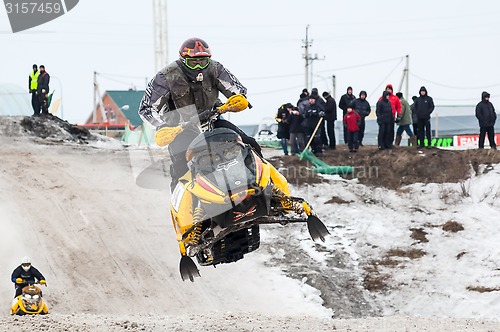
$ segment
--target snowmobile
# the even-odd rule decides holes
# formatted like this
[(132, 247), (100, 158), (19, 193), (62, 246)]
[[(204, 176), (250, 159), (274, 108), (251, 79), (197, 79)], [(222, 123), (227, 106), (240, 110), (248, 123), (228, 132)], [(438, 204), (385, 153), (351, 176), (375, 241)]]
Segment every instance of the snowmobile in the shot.
[(11, 315), (42, 314), (48, 314), (48, 307), (45, 301), (42, 296), (42, 292), (40, 288), (35, 285), (28, 285), (22, 288), (22, 294), (18, 296), (13, 300), (10, 313)]
[(251, 146), (243, 143), (240, 135), (229, 128), (212, 128), (211, 123), (232, 100), (214, 110), (204, 112), (190, 121), (201, 121), (207, 124), (203, 131), (190, 143), (186, 153), (189, 171), (180, 178), (172, 193), (170, 211), (181, 255), (180, 272), (182, 280), (191, 280), (200, 276), (198, 268), (191, 257), (195, 257), (199, 265), (204, 266), (235, 262), (242, 259), (244, 255), (257, 249), (260, 245), (259, 225), (272, 224), (306, 223), (311, 237), (314, 241), (318, 239), (325, 240), (325, 236), (329, 233), (326, 227), (314, 212), (311, 206), (302, 198), (290, 196), (287, 180), (267, 161), (256, 153)]

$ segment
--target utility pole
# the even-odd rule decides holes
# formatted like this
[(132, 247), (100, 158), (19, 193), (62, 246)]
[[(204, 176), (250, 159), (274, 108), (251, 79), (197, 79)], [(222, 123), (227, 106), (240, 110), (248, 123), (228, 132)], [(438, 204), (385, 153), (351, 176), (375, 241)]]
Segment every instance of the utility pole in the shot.
[[(303, 40), (304, 45), (302, 46), (305, 50), (305, 53), (303, 57), (305, 60), (305, 86), (307, 89), (311, 89), (310, 84), (312, 84), (312, 65), (313, 61), (317, 60), (324, 60), (324, 56), (322, 59), (318, 58), (318, 56), (316, 53), (314, 56), (310, 56), (309, 53), (309, 49), (312, 45), (312, 41), (313, 40), (309, 41), (308, 33), (309, 25), (307, 25), (306, 28), (306, 38), (307, 39)], [(311, 81), (308, 80), (310, 79)]]
[(409, 55), (406, 55), (406, 86), (405, 91), (407, 100), (410, 100), (409, 91)]
[(304, 46), (301, 46), (305, 49), (305, 53), (303, 57), (305, 60), (305, 88), (309, 89), (309, 48), (312, 44), (312, 40), (311, 42), (309, 42), (308, 37), (308, 33), (309, 25), (307, 25), (306, 28), (306, 38), (307, 39), (303, 40), (304, 44)]
[(93, 123), (97, 123), (97, 104), (99, 104), (101, 112), (102, 122), (103, 123), (109, 122), (108, 121), (106, 113), (106, 112), (103, 105), (102, 98), (100, 91), (99, 86), (97, 82), (97, 77), (98, 73), (94, 70), (94, 102), (93, 119)]
[(332, 75), (332, 96), (336, 101), (336, 76), (334, 75)]
[(398, 91), (401, 91), (403, 86), (403, 83), (405, 83), (405, 99), (409, 100), (409, 55), (406, 55), (406, 62), (405, 66), (399, 87)]
[(97, 80), (96, 78), (97, 74), (95, 70), (93, 74), (94, 92), (93, 113), (93, 123), (96, 123), (96, 115), (97, 99), (96, 94)]
[(165, 67), (168, 61), (168, 44), (167, 21), (167, 0), (153, 0), (153, 15), (154, 37), (154, 42), (155, 72), (157, 72), (164, 67)]

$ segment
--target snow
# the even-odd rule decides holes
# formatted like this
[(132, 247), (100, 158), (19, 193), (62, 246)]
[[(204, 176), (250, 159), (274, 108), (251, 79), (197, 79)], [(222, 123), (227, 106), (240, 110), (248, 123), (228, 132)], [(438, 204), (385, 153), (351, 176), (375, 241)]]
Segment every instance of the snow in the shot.
[[(349, 253), (354, 263), (365, 264), (375, 258), (379, 258), (392, 249), (421, 249), (427, 253), (420, 259), (402, 259), (399, 268), (384, 267), (382, 272), (390, 275), (389, 283), (391, 290), (375, 294), (375, 301), (382, 303), (384, 315), (411, 314), (442, 317), (499, 319), (500, 305), (500, 248), (497, 243), (500, 236), (500, 199), (500, 165), (495, 165), (479, 176), (475, 176), (461, 184), (417, 184), (409, 186), (400, 192), (379, 188), (371, 188), (344, 180), (320, 184), (299, 192), (303, 195), (306, 191), (308, 200), (315, 201), (316, 211), (327, 220), (327, 216), (336, 216), (328, 225), (337, 240), (324, 243), (330, 251), (343, 250)], [(419, 243), (410, 237), (412, 228), (422, 228), (427, 234), (428, 243)], [(450, 220), (463, 224), (464, 230), (454, 233), (444, 231), (441, 226)], [(352, 202), (348, 204), (322, 204), (332, 196), (336, 196)], [(479, 293), (466, 289), (473, 286), (494, 287), (497, 291)], [(363, 271), (358, 271), (361, 277)]]
[[(6, 308), (0, 312), (0, 331), (25, 330), (136, 331), (229, 331), (491, 331), (500, 330), (500, 249), (498, 242), (500, 231), (500, 166), (483, 167), (479, 175), (461, 183), (412, 185), (397, 191), (370, 187), (335, 176), (325, 176), (324, 183), (292, 189), (292, 194), (301, 196), (310, 201), (331, 232), (324, 243), (312, 243), (303, 224), (261, 227), (261, 248), (237, 263), (220, 265), (216, 268), (200, 267), (201, 277), (194, 283), (182, 282), (178, 273), (179, 254), (168, 214), (168, 170), (163, 167), (166, 149), (129, 147), (113, 140), (101, 139), (82, 145), (71, 143), (52, 144), (27, 136), (2, 135), (0, 129), (0, 206), (1, 230), (0, 234), (1, 266), (0, 296)], [(46, 317), (9, 317), (6, 310), (13, 293), (9, 275), (23, 255), (31, 256), (33, 263), (47, 277), (48, 287), (43, 290), (51, 312)], [(380, 290), (369, 291), (363, 287), (363, 280), (369, 272), (374, 277), (383, 276), (386, 287)], [(396, 249), (405, 251), (416, 249), (426, 253), (420, 259), (386, 255)], [(464, 229), (454, 233), (442, 228), (449, 221), (460, 223)], [(412, 229), (423, 229), (428, 243), (411, 238)], [(388, 258), (398, 262), (397, 266), (375, 264)], [(496, 290), (481, 293), (467, 288), (482, 287)], [(333, 197), (343, 198), (344, 203), (326, 203)]]

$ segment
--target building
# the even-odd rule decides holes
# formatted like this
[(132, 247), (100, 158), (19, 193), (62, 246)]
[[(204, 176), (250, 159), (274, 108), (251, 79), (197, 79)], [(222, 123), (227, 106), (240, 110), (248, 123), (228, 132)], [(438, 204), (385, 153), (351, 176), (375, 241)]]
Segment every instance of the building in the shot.
[(0, 116), (29, 116), (33, 114), (33, 109), (31, 105), (31, 96), (28, 92), (27, 88), (25, 89), (13, 84), (0, 84)]
[(124, 128), (124, 126), (129, 124), (135, 127), (141, 125), (142, 121), (138, 114), (139, 104), (144, 94), (144, 90), (107, 90), (102, 97), (102, 103), (104, 111), (101, 110), (101, 106), (98, 102), (94, 110), (85, 123), (85, 127), (99, 126), (118, 127)]

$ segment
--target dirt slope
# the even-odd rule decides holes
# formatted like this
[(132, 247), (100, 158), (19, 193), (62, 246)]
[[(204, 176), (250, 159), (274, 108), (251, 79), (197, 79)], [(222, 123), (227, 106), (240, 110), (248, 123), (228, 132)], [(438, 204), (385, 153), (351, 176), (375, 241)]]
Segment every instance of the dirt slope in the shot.
[[(402, 186), (419, 182), (424, 183), (443, 183), (447, 182), (454, 183), (462, 181), (478, 170), (479, 165), (488, 165), (500, 163), (500, 151), (487, 149), (483, 150), (476, 149), (472, 150), (446, 150), (437, 148), (427, 149), (428, 148), (418, 149), (410, 147), (396, 147), (392, 149), (380, 151), (374, 146), (365, 146), (355, 153), (349, 152), (345, 145), (340, 145), (337, 150), (326, 150), (321, 160), (333, 166), (354, 166), (354, 176), (363, 184), (396, 189)], [(295, 156), (279, 156), (271, 159), (275, 166), (280, 167), (291, 183), (298, 184), (323, 182), (322, 177), (308, 171), (313, 165), (305, 160), (300, 160)], [(347, 178), (353, 178), (352, 174), (340, 175)]]
[[(144, 189), (136, 185), (133, 163), (148, 162), (148, 151), (132, 151), (122, 148), (115, 150), (96, 148), (87, 144), (61, 143), (56, 139), (49, 141), (30, 136), (21, 128), (10, 122), (0, 130), (0, 154), (2, 158), (0, 173), (1, 260), (0, 297), (9, 300), (14, 292), (9, 276), (23, 255), (32, 256), (33, 264), (44, 273), (48, 283), (47, 293), (53, 312), (70, 313), (76, 312), (120, 314), (131, 313), (182, 314), (189, 308), (190, 313), (218, 311), (241, 311), (248, 307), (254, 312), (275, 312), (279, 314), (296, 314), (316, 307), (312, 302), (299, 309), (282, 302), (282, 291), (266, 281), (264, 272), (259, 272), (249, 285), (241, 285), (249, 269), (255, 269), (260, 258), (244, 260), (239, 264), (202, 269), (202, 278), (195, 283), (183, 282), (178, 275), (179, 253), (168, 213), (169, 191)], [(290, 294), (299, 298), (303, 294)]]

